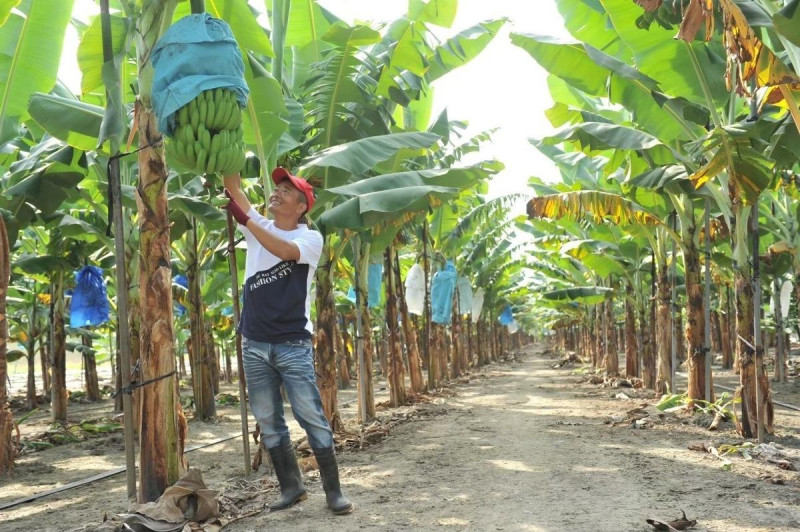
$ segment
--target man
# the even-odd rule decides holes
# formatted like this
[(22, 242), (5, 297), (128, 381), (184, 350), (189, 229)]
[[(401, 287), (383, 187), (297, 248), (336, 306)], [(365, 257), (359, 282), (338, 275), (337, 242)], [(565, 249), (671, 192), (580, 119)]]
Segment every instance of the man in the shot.
[(281, 489), (281, 498), (269, 508), (275, 510), (285, 509), (308, 497), (284, 418), (280, 385), (284, 384), (295, 418), (306, 432), (318, 464), (328, 506), (337, 515), (351, 512), (354, 505), (341, 493), (332, 432), (323, 412), (320, 396), (316, 383), (311, 338), (313, 330), (310, 318), (311, 284), (323, 247), (322, 235), (299, 222), (314, 204), (313, 188), (306, 180), (292, 175), (283, 168), (276, 168), (271, 175), (276, 187), (267, 199), (272, 220), (260, 215), (251, 205), (241, 189), (240, 175), (224, 177), (225, 189), (231, 200), (227, 206), (245, 237), (247, 248), (243, 309), (239, 327), (242, 338), (243, 360), (251, 409), (261, 429), (262, 440), (270, 454)]

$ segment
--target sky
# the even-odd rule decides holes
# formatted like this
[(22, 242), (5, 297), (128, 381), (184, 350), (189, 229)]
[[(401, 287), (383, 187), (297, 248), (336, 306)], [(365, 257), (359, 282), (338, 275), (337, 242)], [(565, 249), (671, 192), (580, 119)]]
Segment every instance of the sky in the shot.
[[(469, 123), (466, 136), (497, 127), (491, 144), (486, 144), (480, 154), (481, 159), (495, 158), (504, 163), (505, 169), (490, 183), (488, 198), (516, 192), (530, 192), (526, 185), (529, 177), (536, 176), (550, 182), (558, 180), (558, 173), (553, 164), (528, 142), (531, 137), (541, 138), (554, 132), (543, 112), (552, 105), (546, 82), (546, 72), (524, 51), (510, 43), (509, 32), (515, 32), (559, 36), (568, 36), (554, 2), (549, 0), (460, 0), (453, 26), (448, 29), (432, 28), (440, 38), (444, 39), (482, 21), (506, 17), (509, 21), (491, 43), (475, 60), (434, 82), (434, 118), (446, 107), (450, 120), (463, 120)], [(360, 21), (387, 22), (407, 13), (407, 0), (319, 0), (320, 4), (347, 22)], [(79, 92), (80, 82), (76, 60), (77, 36), (70, 27), (62, 56), (60, 77), (75, 93)], [(99, 11), (95, 0), (75, 0), (76, 13), (83, 19)], [(250, 0), (257, 7), (261, 2)]]

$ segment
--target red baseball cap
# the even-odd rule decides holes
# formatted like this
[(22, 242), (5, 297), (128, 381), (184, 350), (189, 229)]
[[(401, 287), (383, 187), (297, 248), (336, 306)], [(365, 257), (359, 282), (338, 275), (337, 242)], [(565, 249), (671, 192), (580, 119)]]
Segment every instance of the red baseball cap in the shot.
[(292, 175), (284, 168), (280, 167), (276, 167), (273, 171), (271, 175), (273, 181), (276, 185), (285, 180), (289, 179), (293, 186), (304, 194), (307, 201), (308, 211), (310, 211), (314, 204), (315, 200), (312, 186), (303, 178)]

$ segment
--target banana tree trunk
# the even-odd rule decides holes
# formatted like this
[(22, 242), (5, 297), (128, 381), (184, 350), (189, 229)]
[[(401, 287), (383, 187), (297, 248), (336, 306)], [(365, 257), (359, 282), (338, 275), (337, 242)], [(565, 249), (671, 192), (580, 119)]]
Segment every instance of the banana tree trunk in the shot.
[(376, 416), (374, 397), (373, 374), (373, 350), (371, 336), (371, 325), (367, 299), (368, 289), (368, 272), (370, 243), (361, 241), (356, 235), (354, 242), (356, 253), (355, 287), (357, 304), (356, 312), (357, 322), (357, 332), (356, 336), (358, 357), (358, 375), (359, 417), (362, 423), (372, 420)]
[(670, 313), (671, 297), (671, 289), (667, 266), (660, 262), (657, 266), (657, 273), (656, 286), (657, 290), (656, 319), (656, 338), (657, 368), (655, 390), (657, 394), (663, 394), (671, 391), (671, 368), (672, 322)]
[(198, 252), (197, 223), (196, 219), (192, 218), (192, 225), (188, 233), (188, 243), (186, 256), (187, 266), (188, 293), (190, 324), (190, 356), (193, 394), (195, 410), (195, 418), (203, 421), (214, 419), (216, 415), (216, 411), (213, 391), (211, 385), (210, 359), (207, 352), (205, 337), (204, 305), (202, 299)]
[(722, 340), (722, 335), (721, 312), (718, 310), (712, 310), (711, 315), (712, 339), (712, 353), (723, 353)]
[(722, 367), (725, 369), (731, 369), (733, 366), (733, 354), (731, 328), (731, 321), (732, 314), (730, 306), (730, 289), (726, 284), (725, 291), (725, 297), (722, 296), (722, 291), (720, 291), (720, 310), (718, 313), (719, 318), (720, 340), (720, 347), (722, 355)]
[(781, 283), (776, 275), (773, 285), (773, 303), (775, 311), (776, 333), (775, 360), (775, 380), (778, 382), (786, 382), (786, 370), (784, 340), (784, 326), (780, 298), (780, 293)]
[(317, 319), (315, 335), (315, 357), (317, 377), (317, 383), (320, 393), (324, 412), (333, 431), (337, 432), (342, 430), (343, 426), (338, 410), (338, 402), (336, 372), (336, 356), (334, 346), (336, 330), (336, 314), (332, 274), (334, 262), (333, 252), (330, 246), (330, 239), (326, 237), (322, 253), (322, 260), (316, 271), (316, 299)]
[(16, 449), (13, 441), (14, 427), (13, 417), (8, 404), (8, 396), (7, 383), (8, 379), (7, 366), (7, 348), (8, 332), (7, 307), (7, 294), (10, 275), (10, 248), (5, 223), (2, 215), (0, 215), (0, 477), (13, 468)]
[(338, 319), (335, 321), (334, 338), (336, 345), (336, 352), (337, 380), (339, 389), (344, 389), (350, 386), (350, 374), (348, 364), (347, 348), (344, 340), (344, 336), (346, 328), (343, 321), (341, 323)]
[(617, 333), (615, 323), (613, 297), (609, 297), (605, 304), (607, 332), (608, 343), (606, 349), (606, 356), (605, 367), (607, 375), (619, 375), (619, 362), (617, 338)]
[(45, 339), (46, 335), (39, 339), (39, 349), (40, 369), (42, 376), (42, 391), (45, 398), (50, 392), (51, 380), (48, 365), (49, 357), (47, 347), (47, 343)]
[(455, 379), (461, 375), (461, 348), (459, 339), (460, 335), (460, 324), (458, 308), (459, 304), (458, 297), (458, 291), (454, 290), (451, 318), (451, 327), (450, 331), (451, 335), (451, 358), (450, 362), (451, 366), (451, 378)]
[(467, 331), (466, 332), (465, 361), (466, 364), (465, 367), (468, 370), (475, 365), (474, 355), (473, 354), (475, 350), (474, 347), (474, 340), (473, 327), (471, 315), (469, 315), (466, 320)]
[(211, 385), (213, 394), (218, 394), (219, 392), (221, 365), (220, 352), (218, 347), (214, 340), (212, 330), (209, 326), (206, 331), (206, 343), (210, 359), (213, 363), (211, 367), (211, 373), (212, 381)]
[(405, 372), (403, 361), (402, 345), (400, 337), (396, 280), (396, 275), (393, 262), (394, 248), (390, 245), (385, 251), (386, 291), (387, 296), (386, 305), (386, 319), (389, 331), (389, 357), (387, 378), (390, 390), (390, 405), (396, 407), (406, 403)]
[(594, 345), (592, 363), (593, 368), (597, 368), (601, 366), (602, 362), (602, 355), (604, 347), (603, 344), (602, 312), (601, 314), (602, 306), (597, 304), (594, 309), (594, 319), (593, 323), (594, 335), (595, 340)]
[(395, 250), (393, 263), (394, 271), (394, 276), (398, 298), (400, 315), (402, 322), (402, 326), (406, 341), (409, 375), (411, 384), (411, 389), (413, 393), (420, 393), (425, 391), (425, 383), (422, 371), (422, 365), (418, 345), (417, 332), (415, 327), (410, 318), (405, 292), (405, 288), (400, 273), (400, 267), (399, 258), (396, 248)]
[(222, 349), (224, 358), (225, 368), (225, 380), (226, 384), (232, 384), (233, 380), (231, 355), (229, 343), (223, 340), (222, 343)]
[[(763, 363), (761, 357), (757, 357), (751, 346), (754, 345), (753, 323), (754, 317), (753, 292), (752, 282), (749, 277), (737, 271), (735, 275), (736, 309), (736, 349), (739, 362), (742, 403), (742, 417), (741, 422), (742, 436), (746, 438), (754, 438), (757, 434), (757, 409), (756, 380), (758, 372), (763, 374)], [(765, 428), (772, 425), (772, 417), (771, 408), (764, 408), (761, 413), (768, 413)], [(763, 392), (768, 390), (768, 382), (765, 376), (758, 384)]]
[(443, 324), (438, 324), (440, 337), (439, 364), (440, 376), (442, 381), (447, 381), (450, 379), (448, 366), (450, 353), (450, 338), (447, 330), (447, 326)]
[(382, 323), (375, 335), (375, 343), (378, 348), (378, 358), (382, 378), (388, 378), (388, 341), (387, 328), (384, 320), (382, 321), (378, 315), (378, 321)]
[(166, 183), (167, 175), (161, 138), (156, 126), (156, 118), (153, 111), (137, 99), (135, 106), (135, 118), (138, 129), (140, 149), (138, 153), (139, 179), (136, 196), (140, 237), (139, 265), (141, 381), (157, 379), (141, 388), (140, 443), (140, 502), (151, 502), (159, 498), (166, 488), (178, 481), (183, 467), (183, 453), (185, 429), (179, 421), (183, 419), (179, 398), (175, 368), (169, 232), (170, 228)]
[[(128, 309), (127, 324), (117, 324), (118, 330), (116, 341), (117, 351), (117, 367), (121, 368), (122, 360), (122, 356), (120, 327), (128, 326), (128, 333), (129, 365), (133, 368), (140, 367), (140, 361), (141, 351), (140, 346), (141, 312), (139, 292), (138, 288), (133, 280), (138, 273), (138, 267), (137, 253), (132, 244), (132, 238), (126, 238), (125, 255), (126, 266), (125, 270), (127, 286), (119, 289), (128, 289)], [(135, 389), (131, 396), (133, 414), (133, 426), (138, 430), (141, 411), (141, 394), (139, 389)], [(123, 412), (123, 394), (118, 394), (115, 399), (115, 412)], [(123, 372), (121, 369), (116, 374), (117, 389), (122, 388), (122, 376)], [(132, 379), (140, 379), (140, 374), (132, 375)]]
[(428, 371), (428, 389), (433, 391), (438, 381), (438, 373), (435, 366), (434, 359), (434, 353), (431, 347), (431, 337), (432, 333), (431, 328), (431, 304), (430, 281), (430, 271), (431, 267), (430, 260), (428, 253), (428, 222), (426, 217), (423, 221), (422, 243), (423, 249), (422, 255), (423, 261), (424, 283), (425, 288), (424, 303), (423, 355), (427, 365)]
[(351, 336), (349, 328), (349, 320), (345, 317), (340, 326), (340, 330), (342, 349), (342, 358), (341, 363), (344, 368), (344, 374), (347, 377), (346, 384), (348, 388), (352, 380), (352, 376), (355, 372), (354, 356), (353, 349), (354, 345), (351, 339)]
[(65, 424), (67, 420), (67, 390), (65, 381), (66, 363), (66, 339), (64, 325), (64, 314), (65, 306), (63, 290), (63, 271), (53, 275), (51, 282), (51, 334), (52, 338), (51, 365), (52, 378), (51, 395), (51, 418), (53, 423)]
[(26, 408), (29, 410), (36, 408), (37, 404), (35, 375), (36, 370), (35, 365), (36, 358), (35, 355), (35, 336), (29, 332), (28, 335), (28, 340), (26, 343), (28, 369), (27, 374), (26, 403)]
[[(685, 361), (687, 356), (686, 337), (684, 333), (685, 329), (683, 321), (683, 309), (678, 307), (675, 314), (675, 322), (676, 352), (676, 372), (678, 367)], [(673, 304), (677, 307), (680, 303), (680, 297), (676, 296)]]
[(634, 292), (632, 284), (626, 285), (625, 312), (625, 331), (626, 375), (628, 378), (639, 377), (639, 350), (637, 338), (637, 334), (635, 312), (633, 302)]
[(484, 339), (485, 335), (483, 329), (484, 320), (479, 317), (477, 322), (475, 324), (476, 333), (477, 355), (477, 365), (482, 366), (486, 364), (486, 351), (484, 345)]
[[(754, 295), (754, 285), (752, 279), (758, 277), (758, 269), (751, 270), (740, 267), (735, 270), (737, 352), (740, 365), (740, 377), (742, 404), (742, 417), (741, 424), (742, 436), (746, 438), (758, 437), (760, 441), (764, 433), (773, 433), (773, 406), (769, 390), (769, 382), (763, 365), (763, 345), (757, 336), (758, 328), (755, 320), (760, 318), (760, 304), (756, 307)], [(755, 243), (753, 253), (758, 261), (757, 220), (758, 213), (756, 209), (751, 218)], [(744, 223), (740, 216), (737, 222)], [(761, 428), (758, 424), (760, 416)], [(758, 267), (757, 261), (754, 267)]]
[(468, 373), (469, 369), (469, 362), (470, 353), (468, 345), (468, 328), (465, 324), (464, 316), (459, 311), (457, 315), (459, 331), (458, 338), (459, 344), (460, 366), (463, 373)]
[[(685, 238), (686, 249), (684, 255), (686, 291), (686, 307), (687, 323), (685, 331), (685, 336), (687, 344), (688, 372), (688, 391), (689, 407), (693, 407), (696, 400), (705, 400), (706, 388), (706, 357), (711, 355), (705, 352), (704, 339), (706, 325), (704, 313), (704, 292), (701, 280), (700, 258), (698, 249), (692, 238)], [(713, 402), (713, 390), (709, 390), (712, 402)]]
[(83, 350), (82, 355), (84, 363), (84, 378), (87, 397), (89, 401), (95, 402), (101, 400), (97, 371), (95, 354), (92, 348), (93, 342), (91, 336), (87, 335), (82, 335), (82, 345), (89, 349)]

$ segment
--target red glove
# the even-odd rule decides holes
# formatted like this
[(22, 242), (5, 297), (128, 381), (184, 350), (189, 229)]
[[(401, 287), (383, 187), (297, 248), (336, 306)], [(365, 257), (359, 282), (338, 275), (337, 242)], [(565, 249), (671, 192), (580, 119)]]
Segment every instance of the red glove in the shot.
[(225, 194), (230, 200), (228, 204), (224, 208), (228, 210), (236, 221), (242, 226), (246, 226), (250, 218), (242, 209), (232, 198), (227, 190), (225, 190)]

